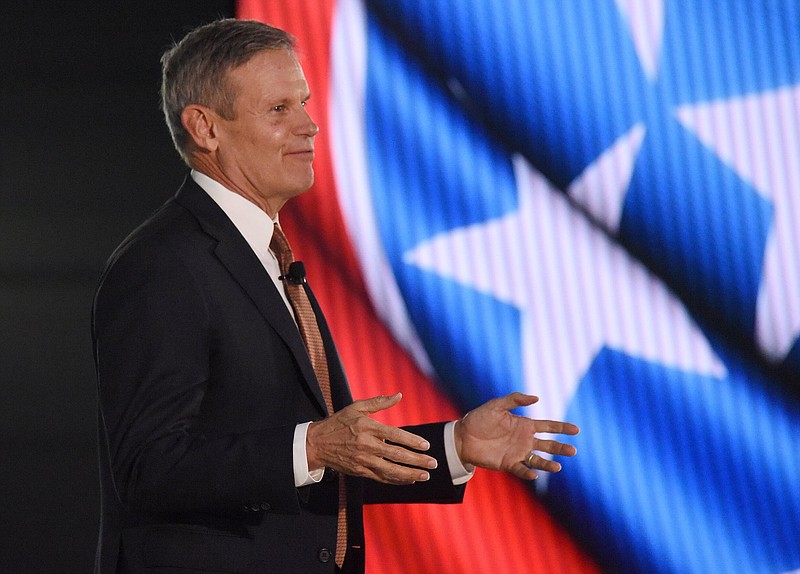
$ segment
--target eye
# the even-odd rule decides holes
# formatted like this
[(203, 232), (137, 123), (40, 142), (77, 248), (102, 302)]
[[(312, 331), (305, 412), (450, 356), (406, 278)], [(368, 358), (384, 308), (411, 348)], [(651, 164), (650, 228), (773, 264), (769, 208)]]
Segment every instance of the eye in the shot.
[(272, 111), (280, 112), (284, 111), (286, 109), (285, 105), (281, 104), (282, 105), (277, 105), (272, 108), (274, 110)]

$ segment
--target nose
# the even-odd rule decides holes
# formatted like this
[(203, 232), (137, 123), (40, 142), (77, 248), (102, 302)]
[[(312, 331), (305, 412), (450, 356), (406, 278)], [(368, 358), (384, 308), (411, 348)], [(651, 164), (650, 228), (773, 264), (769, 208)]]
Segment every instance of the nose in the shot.
[(302, 112), (303, 116), (299, 128), (299, 132), (303, 135), (310, 137), (316, 136), (319, 131), (319, 127), (313, 120), (307, 109), (303, 108)]

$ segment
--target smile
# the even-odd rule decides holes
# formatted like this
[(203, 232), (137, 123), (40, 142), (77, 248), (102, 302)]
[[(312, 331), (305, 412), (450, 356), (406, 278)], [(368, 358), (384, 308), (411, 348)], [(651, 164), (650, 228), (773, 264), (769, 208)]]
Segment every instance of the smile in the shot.
[(307, 158), (314, 159), (314, 150), (312, 149), (310, 150), (300, 150), (287, 153), (286, 155), (292, 157)]

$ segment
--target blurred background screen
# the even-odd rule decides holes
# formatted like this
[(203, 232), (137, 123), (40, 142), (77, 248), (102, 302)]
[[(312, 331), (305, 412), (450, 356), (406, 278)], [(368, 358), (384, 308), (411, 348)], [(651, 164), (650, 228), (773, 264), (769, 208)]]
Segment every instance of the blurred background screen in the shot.
[(800, 573), (800, 343), (800, 5), (793, 0), (592, 0), (568, 2), (553, 0), (300, 0), (231, 2), (172, 2), (146, 9), (130, 1), (97, 6), (28, 4), (5, 12), (0, 31), (4, 83), (0, 111), (13, 136), (0, 140), (0, 328), (2, 385), (11, 395), (0, 418), (4, 451), (0, 561), (21, 572), (87, 571), (91, 564), (99, 504), (94, 446), (95, 402), (89, 323), (92, 289), (107, 256), (122, 237), (176, 190), (184, 174), (158, 110), (159, 55), (193, 26), (221, 16), (256, 18), (294, 33), (312, 96), (308, 107), (318, 124), (315, 187), (286, 207), (281, 218), (329, 320), (357, 399), (403, 390), (403, 403), (381, 417), (394, 425), (454, 418), (492, 397), (520, 389), (541, 398), (521, 414), (576, 422), (578, 455), (532, 487), (508, 476), (478, 471), (461, 506), (377, 506), (366, 511), (368, 573), (516, 572)]

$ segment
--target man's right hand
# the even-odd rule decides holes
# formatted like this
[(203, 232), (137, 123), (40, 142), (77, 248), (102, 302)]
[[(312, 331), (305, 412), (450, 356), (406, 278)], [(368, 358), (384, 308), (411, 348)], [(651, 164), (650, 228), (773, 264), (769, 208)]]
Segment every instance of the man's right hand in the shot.
[[(307, 430), (306, 445), (309, 470), (327, 467), (348, 475), (361, 476), (390, 484), (411, 484), (429, 479), (429, 473), (423, 469), (437, 468), (437, 461), (430, 456), (409, 450), (427, 451), (431, 446), (425, 439), (401, 429), (380, 423), (368, 416), (392, 407), (401, 401), (402, 395), (398, 393), (392, 396), (379, 396), (368, 399), (356, 401), (325, 419), (311, 424)], [(409, 465), (418, 468), (411, 468), (401, 465)]]

